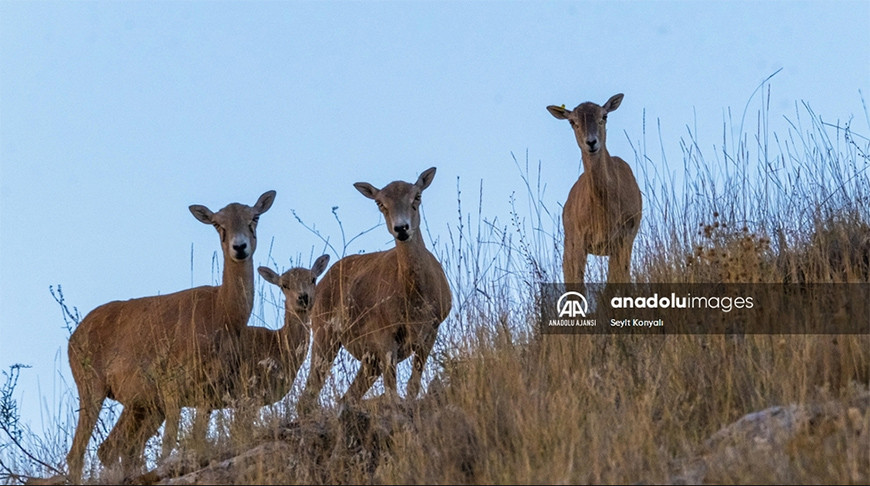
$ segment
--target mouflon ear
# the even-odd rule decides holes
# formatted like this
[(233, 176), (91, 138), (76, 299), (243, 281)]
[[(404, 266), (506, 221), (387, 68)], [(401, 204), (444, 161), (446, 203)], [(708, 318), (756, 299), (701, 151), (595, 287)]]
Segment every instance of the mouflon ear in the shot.
[(370, 199), (375, 199), (377, 195), (380, 191), (370, 184), (365, 182), (358, 182), (353, 185), (361, 194)]
[(276, 195), (276, 191), (271, 190), (262, 194), (257, 201), (253, 207), (257, 215), (264, 213), (269, 210), (273, 203)]
[(208, 224), (213, 224), (213, 217), (214, 213), (206, 207), (201, 205), (192, 205), (188, 207), (190, 211), (196, 219), (203, 223)]
[(571, 114), (571, 110), (567, 110), (564, 105), (559, 106), (553, 105), (549, 105), (551, 106), (547, 106), (547, 110), (551, 113), (551, 115), (558, 119), (568, 119), (569, 115)]
[(611, 112), (616, 110), (620, 105), (623, 99), (624, 95), (620, 93), (611, 97), (603, 106), (606, 112)]
[(317, 258), (312, 266), (311, 271), (316, 277), (321, 275), (324, 271), (329, 263), (330, 256), (326, 254)]
[(420, 174), (415, 184), (417, 186), (422, 190), (426, 189), (431, 183), (434, 178), (436, 170), (436, 167), (431, 167)]
[(260, 266), (258, 268), (258, 272), (266, 281), (275, 285), (279, 285), (279, 281), (280, 277), (275, 271), (268, 267)]

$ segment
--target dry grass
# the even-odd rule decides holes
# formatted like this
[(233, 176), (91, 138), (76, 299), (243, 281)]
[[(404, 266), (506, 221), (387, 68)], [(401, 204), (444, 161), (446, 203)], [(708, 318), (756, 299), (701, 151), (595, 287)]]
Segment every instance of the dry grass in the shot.
[[(419, 400), (396, 405), (373, 397), (360, 407), (341, 410), (328, 406), (317, 416), (298, 422), (291, 412), (297, 389), (283, 405), (264, 411), (254, 427), (234, 427), (232, 419), (215, 419), (209, 444), (182, 443), (182, 448), (197, 448), (220, 460), (265, 442), (232, 477), (197, 475), (200, 482), (305, 483), (621, 483), (716, 482), (865, 483), (870, 481), (870, 335), (607, 335), (539, 335), (537, 297), (540, 283), (561, 280), (559, 209), (545, 203), (562, 195), (548, 196), (527, 165), (520, 170), (525, 189), (513, 197), (510, 221), (487, 220), (482, 213), (483, 185), (475, 218), (464, 212), (458, 196), (458, 221), (449, 227), (447, 240), (433, 245), (446, 270), (454, 293), (454, 314), (442, 325), (428, 376), (428, 393)], [(683, 142), (685, 179), (681, 188), (668, 177), (644, 172), (645, 221), (636, 244), (633, 277), (642, 282), (869, 282), (870, 270), (870, 184), (867, 140), (841, 128), (822, 124), (805, 105), (800, 113), (811, 118), (808, 129), (796, 122), (784, 141), (768, 135), (762, 119), (753, 144), (743, 134), (730, 146), (718, 148), (725, 163), (705, 161), (694, 141)], [(750, 413), (778, 405), (799, 407), (808, 419), (782, 441), (732, 443), (716, 432)], [(23, 474), (47, 472), (9, 459), (13, 449), (5, 449), (0, 457)], [(118, 479), (96, 468), (91, 481), (104, 482)], [(645, 154), (637, 154), (634, 168), (653, 164)], [(63, 467), (54, 454), (42, 460)], [(334, 396), (347, 383), (332, 382)], [(717, 446), (731, 452), (720, 461)], [(602, 279), (590, 270), (589, 280)]]

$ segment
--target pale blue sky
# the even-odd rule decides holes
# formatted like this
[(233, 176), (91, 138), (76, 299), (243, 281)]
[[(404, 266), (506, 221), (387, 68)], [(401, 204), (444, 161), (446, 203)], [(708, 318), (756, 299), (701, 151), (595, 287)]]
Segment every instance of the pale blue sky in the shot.
[[(422, 170), (436, 165), (437, 177), (424, 195), (424, 208), (432, 235), (445, 237), (447, 224), (455, 224), (457, 176), (470, 207), (483, 179), (485, 215), (506, 215), (510, 193), (523, 190), (510, 154), (542, 163), (548, 205), (558, 207), (579, 173), (579, 153), (568, 125), (549, 116), (546, 105), (604, 101), (619, 91), (626, 97), (609, 122), (608, 150), (627, 159), (639, 173), (627, 139), (640, 140), (645, 110), (651, 154), (660, 153), (653, 126), (659, 118), (670, 167), (656, 167), (657, 171), (682, 171), (679, 143), (688, 125), (696, 125), (703, 150), (721, 144), (723, 117), (729, 108), (739, 117), (757, 84), (782, 67), (770, 84), (773, 129), (783, 129), (797, 102), (806, 101), (828, 122), (856, 117), (855, 130), (868, 134), (859, 92), (870, 93), (870, 2), (864, 1), (669, 2), (157, 2), (0, 2), (0, 369), (19, 362), (34, 366), (23, 372), (18, 395), (31, 420), (53, 380), (62, 375), (72, 387), (66, 355), (67, 332), (48, 286), (62, 284), (67, 300), (84, 314), (102, 303), (174, 291), (211, 282), (211, 258), (219, 243), (215, 231), (193, 219), (186, 207), (195, 203), (218, 209), (233, 201), (251, 204), (267, 189), (278, 190), (274, 207), (261, 218), (256, 264), (265, 264), (270, 240), (275, 239), (272, 255), (282, 270), (300, 253), (306, 265), (317, 241), (292, 218), (291, 209), (338, 239), (330, 208), (337, 205), (349, 235), (379, 222), (377, 208), (351, 186), (362, 180), (380, 187), (395, 179), (414, 180)], [(392, 241), (381, 227), (352, 250), (381, 250)], [(753, 126), (758, 99), (750, 106)]]

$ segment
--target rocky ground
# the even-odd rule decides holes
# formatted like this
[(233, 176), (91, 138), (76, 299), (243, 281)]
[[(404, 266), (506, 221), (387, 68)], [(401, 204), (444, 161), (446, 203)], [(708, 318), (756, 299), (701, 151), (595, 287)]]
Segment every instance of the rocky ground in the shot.
[[(720, 430), (707, 439), (696, 456), (675, 461), (671, 484), (724, 484), (740, 482), (750, 475), (760, 483), (825, 483), (825, 477), (807, 477), (809, 471), (824, 471), (824, 465), (816, 463), (833, 454), (856, 454), (869, 467), (850, 472), (852, 481), (857, 484), (870, 482), (870, 393), (866, 393), (847, 403), (833, 402), (819, 404), (777, 406), (749, 414)], [(390, 438), (401, 429), (413, 428), (414, 409), (403, 407), (373, 409), (369, 407), (348, 408), (337, 414), (325, 413), (316, 419), (286, 424), (272, 436), (253, 448), (234, 456), (217, 459), (202, 465), (189, 455), (178, 455), (140, 478), (136, 482), (159, 484), (236, 484), (250, 481), (316, 483), (335, 477), (326, 471), (346, 470), (351, 481), (367, 476), (376, 483), (375, 470), (382, 455), (395, 453)], [(468, 437), (458, 442), (450, 460), (462, 462), (459, 467), (467, 473), (467, 482), (475, 482), (474, 437)], [(441, 421), (462, 419), (457, 411), (442, 413)], [(857, 449), (844, 447), (847, 443), (860, 444)], [(847, 441), (849, 436), (858, 436), (863, 440)]]
[[(138, 484), (255, 484), (384, 482), (378, 474), (379, 465), (401, 451), (396, 437), (403, 434), (416, 434), (414, 416), (424, 416), (446, 424), (467, 419), (461, 411), (436, 400), (423, 399), (409, 403), (395, 404), (376, 399), (359, 406), (323, 411), (304, 420), (286, 423), (274, 430), (269, 437), (261, 437), (256, 446), (240, 452), (204, 459), (189, 451), (176, 453), (153, 470), (135, 478), (110, 478), (110, 471), (101, 479)], [(845, 462), (864, 466), (848, 472), (851, 482), (862, 485), (870, 482), (870, 392), (864, 392), (846, 402), (832, 401), (818, 404), (776, 406), (748, 414), (709, 437), (694, 456), (675, 460), (669, 484), (732, 484), (745, 482), (791, 484), (826, 483), (826, 459), (839, 455), (852, 455), (857, 460)], [(460, 471), (466, 483), (479, 482), (476, 440), (470, 426), (465, 437), (456, 437), (455, 447), (447, 451), (436, 451), (444, 465)], [(46, 480), (34, 480), (30, 484), (63, 484), (66, 478), (56, 477)], [(639, 477), (638, 484), (653, 483)]]

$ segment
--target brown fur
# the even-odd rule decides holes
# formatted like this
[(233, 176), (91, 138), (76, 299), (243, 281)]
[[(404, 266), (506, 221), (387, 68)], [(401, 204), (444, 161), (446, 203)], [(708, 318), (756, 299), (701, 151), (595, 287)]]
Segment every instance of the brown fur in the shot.
[[(221, 380), (229, 387), (218, 393), (221, 403), (211, 402), (198, 405), (193, 431), (194, 439), (201, 442), (205, 439), (210, 414), (213, 409), (237, 406), (240, 402), (247, 401), (246, 405), (257, 407), (276, 403), (287, 395), (308, 352), (309, 344), (309, 312), (315, 300), (315, 280), (325, 269), (329, 260), (329, 255), (323, 255), (316, 260), (312, 268), (292, 268), (280, 276), (268, 267), (259, 267), (258, 271), (265, 280), (281, 289), (285, 297), (285, 315), (284, 324), (279, 330), (272, 330), (262, 327), (249, 326), (244, 329), (240, 338), (238, 366), (227, 372), (234, 373), (234, 378)], [(163, 441), (163, 457), (167, 456), (177, 440), (179, 414), (168, 416)]]
[(563, 275), (566, 283), (584, 285), (587, 254), (609, 256), (607, 282), (629, 282), (631, 254), (634, 240), (640, 225), (642, 213), (642, 197), (636, 180), (630, 167), (623, 159), (610, 155), (606, 147), (606, 114), (613, 111), (621, 104), (623, 94), (616, 94), (602, 106), (589, 102), (580, 104), (573, 110), (551, 105), (546, 108), (556, 118), (569, 120), (582, 153), (584, 171), (572, 188), (563, 209), (563, 221), (565, 237), (563, 260)]
[(107, 466), (120, 458), (128, 471), (139, 466), (147, 439), (157, 431), (167, 412), (173, 413), (186, 403), (213, 399), (225, 367), (219, 358), (234, 347), (250, 316), (253, 302), (253, 269), (252, 256), (256, 247), (256, 221), (272, 204), (276, 192), (270, 191), (261, 196), (253, 208), (234, 202), (215, 214), (204, 206), (192, 205), (189, 210), (202, 222), (214, 225), (220, 235), (225, 264), (222, 285), (198, 287), (166, 295), (111, 302), (96, 308), (87, 315), (70, 337), (68, 353), (73, 376), (78, 387), (80, 404), (79, 419), (71, 449), (67, 457), (72, 483), (80, 482), (85, 450), (105, 398), (115, 399), (125, 406), (118, 421), (99, 450), (100, 460)]
[(414, 354), (412, 374), (407, 385), (407, 397), (415, 397), (419, 391), (422, 370), (435, 341), (439, 325), (448, 315), (451, 308), (451, 296), (446, 277), (440, 264), (427, 249), (419, 229), (421, 193), (433, 180), (435, 167), (422, 172), (415, 184), (396, 180), (380, 190), (366, 183), (358, 183), (354, 186), (364, 195), (376, 201), (395, 240), (396, 246), (390, 250), (345, 257), (332, 266), (316, 288), (318, 297), (311, 314), (313, 335), (311, 371), (298, 407), (301, 413), (309, 410), (318, 397), (326, 375), (341, 346), (362, 363), (361, 367), (343, 400), (359, 400), (383, 372), (386, 391), (397, 397), (396, 364)]

